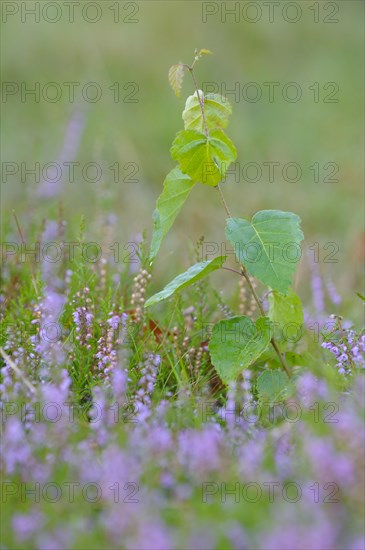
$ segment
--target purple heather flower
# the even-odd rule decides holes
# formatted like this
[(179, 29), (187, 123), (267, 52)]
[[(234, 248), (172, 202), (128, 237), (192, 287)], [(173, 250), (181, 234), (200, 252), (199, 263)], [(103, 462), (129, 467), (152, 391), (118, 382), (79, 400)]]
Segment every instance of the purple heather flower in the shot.
[(285, 433), (277, 440), (274, 453), (275, 459), (275, 464), (278, 475), (281, 479), (286, 479), (292, 475), (294, 470), (292, 461), (293, 457), (293, 453), (294, 449), (291, 440), (291, 433)]
[(180, 432), (178, 439), (178, 447), (177, 454), (182, 467), (187, 469), (188, 473), (195, 477), (218, 469), (220, 462), (220, 448), (222, 435), (218, 427), (214, 424), (208, 424), (201, 430), (192, 430), (188, 429)]
[(37, 549), (42, 550), (59, 550), (62, 548), (71, 548), (72, 546), (73, 537), (72, 530), (68, 528), (62, 527), (58, 527), (58, 528), (48, 533), (43, 533), (41, 532), (37, 538)]
[(237, 521), (228, 521), (223, 526), (223, 531), (226, 537), (230, 542), (232, 546), (235, 550), (248, 550), (250, 547), (248, 538), (242, 525)]
[(329, 276), (327, 276), (326, 279), (326, 287), (329, 297), (333, 304), (337, 306), (340, 305), (342, 300), (336, 289), (334, 284)]
[(111, 376), (111, 385), (113, 392), (114, 398), (119, 399), (123, 398), (124, 399), (127, 388), (128, 382), (128, 375), (126, 371), (117, 367), (113, 369)]
[(341, 341), (334, 343), (330, 341), (322, 343), (322, 347), (329, 350), (335, 357), (337, 361), (337, 366), (339, 373), (345, 375), (351, 372), (353, 366), (360, 368), (364, 368), (365, 364), (365, 333), (357, 338), (355, 331), (351, 330), (344, 330), (344, 334), (342, 336)]
[(24, 428), (18, 417), (11, 416), (7, 421), (3, 430), (3, 434), (1, 450), (1, 455), (5, 465), (5, 470), (7, 474), (12, 474), (16, 472), (17, 466), (23, 466), (28, 465), (32, 456), (32, 450), (27, 440)]
[(116, 331), (117, 330), (119, 325), (121, 321), (120, 322), (120, 317), (117, 315), (111, 315), (113, 316), (109, 318), (107, 322), (111, 327), (112, 329)]
[(357, 538), (355, 538), (349, 542), (348, 547), (347, 545), (348, 550), (364, 550), (365, 548), (365, 536), (361, 536)]
[(139, 524), (138, 534), (131, 540), (126, 543), (126, 550), (174, 550), (176, 547), (170, 534), (166, 527), (156, 518), (153, 520), (148, 518), (144, 518), (144, 521)]
[(56, 221), (54, 220), (47, 220), (45, 224), (45, 227), (41, 237), (41, 243), (42, 245), (47, 244), (47, 243), (56, 241), (58, 234), (58, 225)]
[(228, 426), (231, 427), (235, 425), (236, 421), (236, 394), (237, 388), (235, 382), (230, 383), (228, 388), (226, 405), (223, 409), (225, 418)]
[(248, 479), (255, 476), (261, 465), (264, 457), (265, 439), (265, 434), (261, 433), (257, 433), (256, 437), (247, 441), (244, 445), (238, 446), (237, 451), (238, 465), (240, 476)]
[(354, 464), (350, 457), (335, 450), (332, 440), (327, 437), (321, 439), (314, 436), (305, 435), (304, 446), (304, 450), (310, 461), (312, 469), (323, 482), (334, 482), (343, 487), (350, 485), (355, 481)]
[(45, 518), (43, 514), (38, 509), (34, 509), (26, 514), (17, 513), (13, 516), (12, 521), (12, 525), (16, 538), (19, 542), (23, 542), (31, 539), (36, 532), (41, 529), (45, 522)]
[(297, 379), (296, 384), (298, 395), (300, 402), (303, 406), (311, 406), (316, 400), (320, 399), (325, 400), (328, 396), (328, 389), (327, 385), (325, 381), (317, 378), (310, 372), (305, 372)]
[(151, 415), (151, 396), (155, 386), (159, 366), (161, 362), (161, 358), (160, 355), (154, 354), (149, 354), (142, 366), (140, 379), (138, 383), (139, 389), (136, 391), (135, 404), (136, 417), (138, 421), (143, 422)]
[(72, 162), (78, 150), (85, 125), (85, 115), (79, 111), (73, 114), (70, 119), (65, 133), (63, 145), (56, 163), (62, 172), (58, 177), (57, 171), (53, 177), (49, 177), (49, 180), (44, 179), (38, 188), (38, 196), (47, 199), (56, 197), (61, 193), (63, 184), (63, 173), (66, 173), (66, 162)]
[(314, 307), (320, 319), (325, 311), (325, 307), (322, 277), (317, 263), (311, 260), (310, 259), (311, 282), (313, 301)]
[(108, 410), (107, 401), (105, 393), (104, 388), (97, 386), (93, 387), (93, 401), (90, 413), (90, 423), (92, 429), (96, 435), (97, 443), (101, 446), (107, 445), (108, 437), (108, 432), (107, 428), (108, 424), (108, 420), (110, 421), (112, 417), (109, 417)]
[(210, 526), (204, 528), (200, 527), (193, 531), (188, 538), (188, 541), (185, 548), (190, 548), (196, 550), (204, 550), (216, 548), (217, 540), (217, 534), (215, 530)]
[(307, 526), (300, 523), (299, 515), (294, 515), (288, 522), (283, 519), (283, 523), (280, 522), (278, 527), (270, 532), (260, 543), (259, 548), (265, 548), (265, 550), (300, 550), (321, 550), (336, 549), (337, 530), (335, 525), (331, 526), (330, 522), (326, 522), (321, 525), (313, 525), (313, 523)]
[(34, 344), (35, 352), (39, 354), (44, 364), (44, 374), (49, 371), (49, 367), (53, 365), (59, 365), (63, 363), (65, 359), (65, 355), (61, 339), (61, 329), (59, 321), (61, 315), (66, 301), (65, 297), (52, 288), (46, 287), (44, 297), (37, 308), (40, 314), (39, 333), (36, 337), (30, 337)]
[(163, 467), (168, 463), (168, 453), (174, 449), (174, 441), (170, 429), (166, 426), (152, 423), (152, 425), (139, 424), (137, 429), (131, 435), (130, 441), (132, 446), (136, 451), (142, 463), (148, 465), (151, 460)]

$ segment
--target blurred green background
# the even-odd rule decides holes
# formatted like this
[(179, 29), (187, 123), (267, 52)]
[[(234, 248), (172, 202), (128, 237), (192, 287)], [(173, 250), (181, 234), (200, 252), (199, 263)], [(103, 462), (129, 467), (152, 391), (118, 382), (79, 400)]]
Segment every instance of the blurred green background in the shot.
[[(228, 179), (224, 186), (226, 198), (235, 216), (250, 217), (258, 209), (292, 210), (301, 216), (306, 239), (304, 250), (318, 241), (320, 248), (320, 269), (331, 276), (342, 295), (348, 295), (348, 308), (359, 310), (352, 290), (361, 290), (360, 278), (363, 259), (364, 61), (364, 5), (362, 1), (318, 2), (295, 2), (301, 11), (300, 19), (293, 24), (284, 19), (296, 17), (284, 1), (276, 8), (274, 21), (270, 23), (268, 7), (258, 2), (247, 11), (247, 2), (226, 2), (227, 9), (239, 5), (238, 21), (228, 15), (224, 23), (223, 4), (210, 1), (210, 9), (218, 12), (203, 19), (204, 1), (153, 1), (139, 2), (96, 2), (102, 12), (100, 21), (93, 23), (83, 20), (81, 9), (86, 2), (75, 8), (75, 21), (70, 24), (68, 11), (62, 2), (58, 2), (63, 13), (60, 20), (50, 24), (41, 14), (39, 23), (29, 14), (22, 23), (20, 1), (18, 14), (2, 16), (2, 80), (31, 88), (39, 81), (41, 93), (40, 102), (29, 96), (22, 102), (20, 92), (2, 98), (2, 161), (32, 164), (59, 161), (69, 122), (82, 115), (85, 123), (79, 146), (67, 153), (82, 166), (90, 162), (97, 162), (103, 169), (103, 177), (96, 183), (86, 182), (77, 168), (75, 183), (64, 182), (62, 193), (50, 198), (40, 196), (33, 178), (23, 183), (18, 174), (2, 180), (3, 240), (16, 235), (10, 209), (15, 209), (27, 235), (35, 235), (43, 218), (56, 218), (60, 203), (68, 224), (66, 236), (70, 240), (77, 235), (81, 214), (86, 216), (87, 240), (128, 243), (145, 229), (151, 236), (153, 208), (165, 176), (174, 165), (168, 152), (176, 132), (182, 128), (181, 116), (185, 98), (194, 91), (189, 76), (184, 77), (183, 100), (177, 100), (168, 85), (167, 73), (170, 66), (179, 61), (192, 62), (194, 48), (208, 48), (215, 53), (197, 64), (198, 83), (213, 82), (230, 90), (237, 84), (253, 98), (254, 91), (243, 87), (249, 82), (256, 82), (262, 92), (262, 98), (254, 102), (228, 95), (234, 109), (227, 132), (236, 145), (241, 168), (251, 162), (261, 165), (262, 175), (258, 182)], [(198, 184), (162, 248), (155, 270), (157, 287), (187, 265), (195, 242), (204, 234), (207, 241), (222, 242), (224, 214), (216, 191)], [(97, 82), (103, 96), (95, 104), (85, 100), (80, 91), (87, 82)], [(137, 182), (115, 182), (109, 166), (120, 163), (120, 180), (132, 172), (127, 163), (138, 165)], [(42, 90), (49, 81), (61, 85), (62, 95), (59, 101), (51, 102), (42, 98)], [(285, 101), (281, 93), (287, 82), (296, 82), (303, 94), (298, 102)], [(298, 182), (285, 181), (281, 170), (290, 161), (301, 166), (302, 176)], [(330, 241), (338, 244), (337, 263), (326, 263), (324, 247)], [(274, 182), (269, 182), (264, 162), (278, 162)], [(79, 82), (74, 103), (69, 102), (66, 82)], [(278, 82), (273, 103), (264, 82)], [(333, 165), (323, 167), (330, 162), (339, 166), (334, 182), (323, 181), (331, 173)], [(114, 92), (108, 88), (117, 82), (120, 87), (120, 102), (114, 102)], [(297, 283), (308, 284), (305, 265), (300, 269)], [(122, 101), (138, 86), (134, 104)], [(244, 19), (254, 19), (258, 3), (263, 14), (255, 24)], [(316, 162), (320, 168), (318, 183), (311, 168)], [(109, 214), (115, 215), (114, 224), (105, 234), (105, 225), (111, 223)], [(52, 20), (58, 14), (50, 8), (45, 17)], [(336, 93), (330, 96), (334, 88), (324, 86), (330, 82), (335, 83)], [(113, 20), (119, 4), (119, 23)], [(87, 17), (93, 18), (95, 12), (91, 7)], [(318, 101), (314, 100), (316, 85), (319, 91)], [(136, 84), (122, 89), (130, 81)], [(332, 97), (338, 102), (324, 102)], [(338, 19), (337, 24), (326, 20)]]

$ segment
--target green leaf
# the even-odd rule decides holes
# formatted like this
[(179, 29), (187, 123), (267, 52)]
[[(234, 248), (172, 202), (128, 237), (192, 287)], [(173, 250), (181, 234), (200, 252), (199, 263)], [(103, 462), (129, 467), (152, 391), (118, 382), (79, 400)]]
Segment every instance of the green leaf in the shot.
[(171, 157), (178, 162), (182, 172), (189, 175), (194, 182), (200, 182), (207, 185), (216, 186), (224, 177), (230, 163), (236, 159), (236, 149), (231, 141), (222, 130), (215, 130), (211, 132), (208, 138), (202, 132), (195, 130), (183, 130), (177, 134), (171, 148)]
[(364, 296), (360, 293), (359, 292), (355, 292), (356, 295), (363, 301), (365, 301), (365, 296)]
[(220, 256), (211, 260), (198, 263), (192, 266), (185, 272), (179, 275), (174, 279), (161, 291), (149, 298), (145, 303), (145, 307), (149, 307), (164, 300), (172, 295), (176, 292), (202, 279), (212, 272), (222, 267), (222, 265), (226, 259), (226, 256)]
[[(213, 130), (219, 128), (225, 128), (228, 124), (228, 119), (232, 112), (231, 106), (227, 99), (223, 98), (221, 95), (211, 93), (204, 95), (203, 91), (199, 90), (199, 96), (204, 102), (204, 108), (205, 118), (208, 130)], [(200, 104), (196, 92), (193, 95), (188, 97), (185, 106), (182, 116), (184, 123), (185, 130), (190, 130), (195, 129), (204, 132), (204, 126)]]
[(256, 277), (263, 283), (284, 294), (290, 285), (298, 262), (301, 256), (300, 243), (304, 237), (300, 227), (300, 218), (293, 213), (274, 210), (264, 210), (256, 213), (253, 217), (251, 222), (238, 218), (231, 218), (227, 220), (226, 233), (227, 238), (235, 249), (237, 260), (246, 267), (250, 274)]
[(169, 83), (176, 96), (180, 99), (181, 97), (181, 92), (184, 74), (184, 69), (183, 65), (180, 63), (172, 66), (169, 70), (168, 75)]
[(283, 371), (279, 370), (268, 370), (263, 373), (258, 377), (256, 385), (259, 396), (261, 401), (267, 400), (271, 402), (274, 402), (284, 398), (287, 392), (288, 387), (290, 382), (288, 377)]
[(214, 326), (209, 344), (209, 349), (211, 356), (212, 362), (222, 380), (226, 383), (234, 381), (241, 372), (259, 358), (269, 345), (271, 338), (271, 321), (266, 317), (260, 317), (255, 324), (247, 316), (238, 316), (227, 320), (220, 321)]
[(177, 166), (166, 176), (163, 186), (163, 191), (157, 200), (156, 207), (153, 216), (154, 226), (149, 259), (151, 263), (156, 257), (163, 240), (173, 224), (178, 214), (190, 193), (191, 189), (193, 188), (194, 184), (188, 175), (182, 173)]
[(201, 49), (198, 54), (199, 58), (200, 57), (203, 55), (211, 55), (214, 53), (208, 49)]
[(292, 342), (297, 340), (301, 333), (301, 329), (304, 322), (304, 315), (301, 300), (290, 287), (286, 296), (284, 296), (275, 290), (270, 293), (268, 298), (270, 307), (268, 315), (274, 324), (275, 328), (275, 338), (279, 340)]

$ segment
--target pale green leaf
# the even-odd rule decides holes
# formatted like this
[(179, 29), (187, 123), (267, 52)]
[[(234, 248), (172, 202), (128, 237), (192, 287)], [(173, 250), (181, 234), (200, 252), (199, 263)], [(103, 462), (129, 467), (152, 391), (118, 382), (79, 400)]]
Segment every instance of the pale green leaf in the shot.
[[(204, 108), (205, 118), (208, 130), (213, 130), (219, 128), (225, 128), (228, 124), (228, 119), (232, 112), (231, 106), (227, 99), (223, 98), (221, 95), (211, 93), (204, 95), (203, 91), (199, 90), (200, 99), (204, 101)], [(204, 132), (204, 127), (201, 109), (197, 93), (196, 91), (193, 96), (188, 96), (182, 116), (185, 130), (190, 130), (195, 129)]]
[(192, 266), (185, 272), (179, 275), (174, 279), (161, 291), (149, 298), (145, 303), (145, 307), (149, 307), (164, 300), (172, 295), (176, 292), (202, 279), (214, 271), (222, 267), (223, 264), (226, 259), (226, 256), (220, 256), (211, 260), (198, 263)]
[(283, 371), (279, 370), (268, 370), (263, 373), (258, 377), (256, 385), (259, 396), (261, 401), (265, 401), (274, 402), (283, 399), (286, 395), (290, 382), (289, 378)]
[(253, 217), (251, 222), (238, 218), (231, 218), (227, 220), (226, 233), (227, 238), (234, 248), (237, 259), (246, 267), (250, 274), (256, 277), (263, 283), (280, 292), (285, 294), (290, 284), (298, 262), (301, 256), (300, 243), (304, 237), (300, 227), (300, 218), (293, 213), (274, 210), (265, 210), (256, 213)]
[(181, 97), (181, 92), (183, 81), (184, 73), (184, 69), (183, 65), (180, 63), (172, 66), (169, 70), (168, 75), (169, 83), (176, 96), (179, 98)]
[(211, 55), (214, 53), (208, 49), (201, 49), (198, 54), (199, 56), (206, 55)]
[(188, 175), (182, 173), (177, 166), (166, 176), (163, 186), (163, 191), (157, 200), (156, 207), (153, 216), (154, 226), (149, 259), (152, 263), (156, 256), (163, 240), (173, 224), (178, 214), (190, 193), (191, 189), (193, 188), (194, 184)]
[(268, 315), (275, 327), (275, 337), (277, 340), (288, 341), (294, 341), (301, 334), (301, 330), (304, 320), (304, 315), (301, 300), (290, 287), (286, 296), (284, 296), (275, 290), (270, 293), (268, 298), (270, 307)]
[(171, 148), (171, 157), (178, 162), (182, 172), (189, 175), (194, 182), (200, 182), (207, 185), (216, 186), (224, 177), (229, 166), (236, 158), (236, 149), (231, 141), (222, 130), (215, 130), (211, 132), (208, 138), (202, 132), (195, 130), (183, 130), (177, 134)]
[(247, 316), (238, 316), (227, 320), (223, 320), (219, 322), (214, 326), (209, 344), (209, 348), (212, 362), (222, 380), (227, 383), (235, 380), (242, 371), (256, 361), (269, 345), (272, 335), (271, 321), (266, 317), (261, 317), (254, 323)]

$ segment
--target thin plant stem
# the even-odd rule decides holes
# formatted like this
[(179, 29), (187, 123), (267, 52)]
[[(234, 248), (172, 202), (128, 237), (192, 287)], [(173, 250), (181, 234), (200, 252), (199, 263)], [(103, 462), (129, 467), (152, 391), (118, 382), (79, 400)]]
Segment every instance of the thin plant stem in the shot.
[(232, 216), (229, 209), (224, 197), (223, 193), (219, 184), (216, 187), (220, 195), (220, 197), (226, 212), (229, 218), (232, 218)]
[[(19, 221), (16, 214), (15, 210), (12, 210), (12, 211), (18, 231), (22, 244), (25, 248), (26, 247), (26, 243), (21, 229)], [(35, 273), (33, 265), (29, 259), (30, 270), (31, 272), (31, 278), (34, 289), (36, 293), (37, 297), (39, 297), (39, 293), (38, 288), (36, 281)]]
[(18, 367), (15, 363), (4, 350), (1, 346), (0, 348), (0, 354), (8, 365), (9, 365), (23, 382), (33, 394), (36, 394), (37, 392), (36, 388), (32, 384)]
[[(241, 263), (241, 274), (245, 279), (248, 285), (257, 305), (261, 315), (265, 318), (265, 312), (262, 305), (261, 301), (256, 292), (253, 286), (249, 275), (245, 267)], [(280, 351), (273, 336), (271, 339), (271, 343), (279, 359), (281, 365), (284, 370), (290, 379), (291, 373), (288, 367), (284, 356)], [(219, 185), (217, 185), (219, 190), (223, 205), (227, 213), (229, 218), (231, 218), (230, 212), (226, 202), (222, 191)]]
[[(194, 73), (195, 60), (191, 66), (187, 65), (184, 65), (189, 71), (192, 77), (200, 106), (205, 134), (208, 140), (209, 135), (205, 115), (203, 98), (201, 98)], [(260, 300), (253, 286), (246, 268), (241, 264), (241, 274), (245, 279), (255, 300), (255, 301), (262, 316), (265, 317), (265, 313)], [(291, 373), (286, 363), (286, 361), (279, 349), (273, 336), (271, 339), (271, 343), (279, 359), (281, 366), (289, 377), (291, 377)], [(225, 199), (219, 183), (216, 187), (219, 193), (223, 205), (228, 218), (232, 218), (229, 208)], [(238, 271), (226, 267), (225, 269), (236, 272)]]
[(238, 274), (240, 276), (242, 276), (242, 273), (239, 271), (232, 268), (222, 266), (221, 270), (222, 269), (225, 270)]
[(201, 96), (199, 90), (196, 80), (194, 72), (194, 68), (195, 60), (192, 66), (186, 65), (185, 65), (189, 71), (192, 77), (197, 95), (202, 115), (203, 124), (206, 137), (208, 140), (209, 134), (205, 116), (204, 104), (204, 100)]
[(280, 351), (274, 338), (272, 336), (271, 343), (276, 352), (282, 366), (286, 373), (289, 378), (291, 378), (292, 374), (289, 369), (288, 367), (284, 356)]

